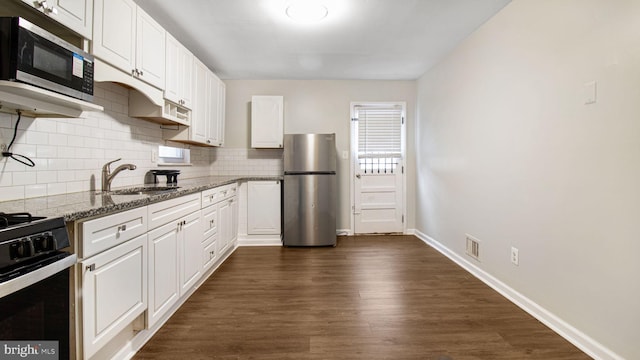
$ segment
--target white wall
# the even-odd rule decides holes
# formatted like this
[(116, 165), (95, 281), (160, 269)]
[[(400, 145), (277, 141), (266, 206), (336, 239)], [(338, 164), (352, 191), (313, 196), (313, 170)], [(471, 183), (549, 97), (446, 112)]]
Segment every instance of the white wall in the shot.
[[(627, 359), (640, 359), (639, 337), (640, 333), (640, 242), (638, 231), (640, 220), (640, 20), (640, 2), (636, 0), (515, 0), (418, 81), (418, 113), (416, 126), (417, 180), (416, 228), (460, 256), (465, 257), (465, 232), (481, 239), (481, 261), (474, 264), (557, 316), (604, 347)], [(597, 81), (597, 103), (585, 104), (584, 83)], [(520, 266), (510, 264), (510, 246), (519, 248)]]
[[(344, 150), (349, 151), (350, 117), (350, 102), (355, 101), (407, 101), (407, 134), (413, 134), (416, 81), (371, 81), (291, 80), (225, 80), (227, 97), (226, 110), (226, 132), (225, 146), (239, 148), (250, 147), (250, 104), (252, 95), (284, 95), (285, 133), (336, 133), (336, 141), (339, 155)], [(338, 163), (339, 205), (340, 211), (337, 218), (338, 229), (350, 229), (349, 161), (340, 159)], [(408, 186), (407, 205), (408, 213), (407, 226), (413, 229), (414, 183), (414, 151), (413, 136), (408, 136)]]

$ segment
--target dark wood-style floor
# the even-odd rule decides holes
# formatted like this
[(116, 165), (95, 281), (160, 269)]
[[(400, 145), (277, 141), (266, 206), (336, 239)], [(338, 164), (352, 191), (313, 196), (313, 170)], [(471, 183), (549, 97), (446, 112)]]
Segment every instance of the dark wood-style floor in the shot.
[(490, 359), (591, 359), (582, 352), (442, 255), (413, 236), (360, 236), (339, 238), (337, 248), (295, 248), (257, 247), (239, 248), (207, 281), (142, 349), (134, 359), (431, 359), (435, 360)]

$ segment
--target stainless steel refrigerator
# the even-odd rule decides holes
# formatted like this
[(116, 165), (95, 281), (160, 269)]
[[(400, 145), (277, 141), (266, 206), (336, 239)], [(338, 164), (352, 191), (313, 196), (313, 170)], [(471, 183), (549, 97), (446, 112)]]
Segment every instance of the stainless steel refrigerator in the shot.
[(335, 134), (284, 134), (284, 151), (283, 232), (283, 246), (336, 246), (336, 203), (337, 195)]

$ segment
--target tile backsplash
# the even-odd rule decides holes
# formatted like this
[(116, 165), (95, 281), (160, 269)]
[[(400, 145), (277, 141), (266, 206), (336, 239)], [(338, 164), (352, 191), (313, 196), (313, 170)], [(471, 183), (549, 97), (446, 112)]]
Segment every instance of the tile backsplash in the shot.
[[(175, 167), (181, 170), (179, 178), (190, 178), (213, 175), (276, 175), (282, 173), (282, 150), (266, 150), (198, 147), (169, 142), (162, 139), (162, 129), (158, 124), (128, 116), (129, 89), (112, 83), (98, 83), (95, 87), (94, 102), (104, 107), (105, 112), (85, 112), (82, 118), (36, 118), (22, 117), (11, 152), (29, 157), (37, 166), (29, 167), (9, 158), (0, 158), (0, 201), (101, 189), (101, 166), (108, 161), (123, 158), (111, 168), (123, 163), (132, 163), (137, 166), (137, 170), (120, 172), (112, 183), (113, 187), (143, 184), (145, 175), (149, 170), (159, 168), (152, 161), (152, 152), (160, 145), (191, 148), (191, 166)], [(15, 125), (18, 118), (16, 114), (0, 113), (0, 143), (8, 145), (12, 138)]]

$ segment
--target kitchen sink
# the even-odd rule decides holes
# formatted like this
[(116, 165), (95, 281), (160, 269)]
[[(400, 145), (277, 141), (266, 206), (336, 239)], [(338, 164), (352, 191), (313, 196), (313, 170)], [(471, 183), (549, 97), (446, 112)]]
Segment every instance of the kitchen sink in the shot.
[(157, 195), (171, 192), (175, 191), (180, 188), (176, 186), (171, 186), (169, 187), (139, 187), (123, 189), (115, 190), (109, 192), (110, 195)]

